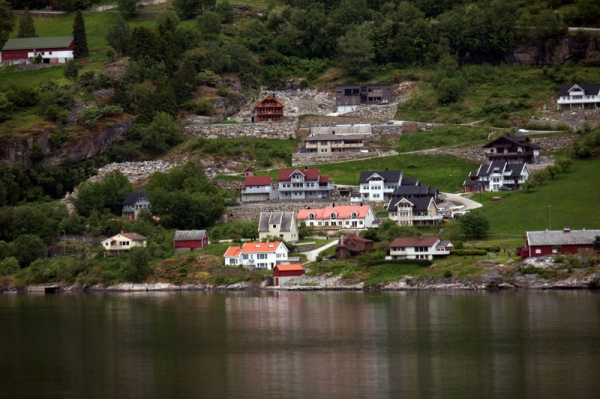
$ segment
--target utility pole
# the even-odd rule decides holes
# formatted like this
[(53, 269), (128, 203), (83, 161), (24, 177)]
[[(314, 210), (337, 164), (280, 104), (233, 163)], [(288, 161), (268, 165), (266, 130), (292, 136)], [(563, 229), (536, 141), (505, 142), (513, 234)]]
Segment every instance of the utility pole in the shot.
[(549, 230), (551, 230), (551, 207), (552, 206), (548, 205), (548, 209), (549, 221)]

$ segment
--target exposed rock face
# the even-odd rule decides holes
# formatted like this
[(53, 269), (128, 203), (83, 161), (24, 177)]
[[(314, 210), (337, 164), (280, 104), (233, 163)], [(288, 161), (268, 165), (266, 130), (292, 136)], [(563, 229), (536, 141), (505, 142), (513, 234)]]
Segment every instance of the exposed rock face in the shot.
[(396, 102), (396, 104), (384, 105), (359, 106), (355, 111), (345, 113), (342, 115), (348, 117), (367, 118), (372, 118), (382, 120), (389, 120), (393, 119), (397, 111), (398, 105)]
[(17, 163), (23, 163), (29, 166), (28, 153), (34, 145), (39, 145), (45, 155), (44, 164), (57, 165), (63, 163), (66, 158), (76, 161), (81, 161), (103, 153), (114, 142), (124, 140), (132, 125), (133, 117), (129, 115), (122, 115), (117, 118), (108, 118), (102, 121), (101, 127), (86, 131), (76, 136), (57, 150), (52, 151), (49, 139), (52, 132), (48, 129), (42, 129), (24, 138), (0, 138), (0, 162)]
[(156, 172), (160, 172), (167, 173), (174, 165), (165, 161), (159, 160), (157, 161), (129, 162), (119, 163), (111, 163), (99, 169), (97, 174), (88, 179), (87, 182), (96, 182), (104, 179), (105, 175), (115, 170), (119, 170), (123, 175), (127, 177), (130, 182), (134, 183), (146, 179)]
[(550, 65), (556, 63), (561, 64), (569, 60), (579, 61), (600, 58), (600, 38), (596, 35), (589, 33), (585, 33), (577, 36), (568, 35), (561, 38), (553, 47), (547, 48), (542, 45), (518, 45), (508, 52), (505, 58), (505, 62), (529, 65)]
[(212, 116), (220, 121), (228, 117), (236, 114), (246, 103), (246, 99), (244, 95), (236, 92), (229, 93), (225, 98), (221, 97), (217, 98), (212, 104), (213, 108), (213, 112)]

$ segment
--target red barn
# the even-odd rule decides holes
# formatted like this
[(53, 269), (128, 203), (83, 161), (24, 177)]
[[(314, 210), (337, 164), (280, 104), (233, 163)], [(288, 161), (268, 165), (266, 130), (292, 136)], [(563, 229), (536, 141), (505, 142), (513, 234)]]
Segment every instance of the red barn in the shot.
[(284, 105), (273, 97), (268, 95), (255, 106), (256, 119), (254, 120), (257, 122), (283, 122), (284, 118)]
[(176, 231), (174, 237), (174, 242), (175, 254), (193, 251), (194, 250), (203, 248), (209, 244), (208, 236), (206, 230), (188, 230), (186, 231)]
[(71, 36), (61, 36), (59, 37), (47, 37), (21, 38), (9, 39), (2, 48), (0, 54), (0, 59), (4, 65), (12, 65), (16, 64), (31, 63), (39, 55), (42, 59), (42, 63), (55, 64), (65, 64), (69, 59), (73, 59), (73, 52), (75, 45), (75, 39)]
[(571, 230), (567, 226), (561, 231), (541, 231), (527, 232), (525, 247), (517, 249), (517, 254), (523, 259), (530, 257), (538, 257), (555, 254), (564, 254), (568, 253), (575, 254), (582, 250), (589, 250), (593, 251), (593, 243), (596, 237), (600, 235), (600, 230)]
[(274, 269), (274, 285), (279, 287), (284, 284), (289, 280), (294, 277), (302, 276), (304, 274), (304, 270), (301, 264), (287, 264), (283, 265), (276, 265)]

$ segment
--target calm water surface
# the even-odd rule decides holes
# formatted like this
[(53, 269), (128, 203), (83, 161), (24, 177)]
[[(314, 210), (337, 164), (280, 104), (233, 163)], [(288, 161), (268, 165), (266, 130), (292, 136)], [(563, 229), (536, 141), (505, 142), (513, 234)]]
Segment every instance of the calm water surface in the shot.
[(324, 292), (186, 293), (82, 295), (0, 295), (0, 398), (207, 398), (233, 397), (348, 398), (354, 397), (393, 398), (437, 397), (458, 398), (600, 398), (600, 293), (587, 291), (555, 292), (443, 292), (357, 293)]

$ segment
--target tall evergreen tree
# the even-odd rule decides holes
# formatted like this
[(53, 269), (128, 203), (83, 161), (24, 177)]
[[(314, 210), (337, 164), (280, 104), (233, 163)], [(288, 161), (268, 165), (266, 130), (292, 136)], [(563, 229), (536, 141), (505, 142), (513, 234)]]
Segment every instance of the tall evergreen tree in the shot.
[(75, 41), (74, 58), (84, 57), (89, 55), (86, 35), (85, 24), (82, 14), (80, 10), (78, 10), (75, 16), (73, 27), (73, 36)]
[(0, 0), (0, 48), (2, 48), (9, 37), (15, 25), (15, 17), (13, 11), (12, 13), (11, 4), (4, 0)]
[(24, 38), (37, 37), (36, 29), (35, 28), (34, 21), (28, 8), (26, 7), (23, 14), (19, 19), (19, 24), (17, 38)]
[(132, 37), (131, 31), (126, 21), (119, 15), (112, 26), (109, 29), (107, 34), (105, 38), (107, 42), (115, 51), (121, 55), (127, 55), (129, 51), (131, 43)]

